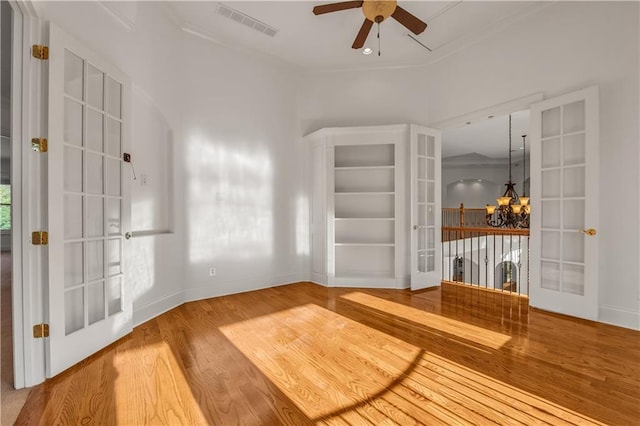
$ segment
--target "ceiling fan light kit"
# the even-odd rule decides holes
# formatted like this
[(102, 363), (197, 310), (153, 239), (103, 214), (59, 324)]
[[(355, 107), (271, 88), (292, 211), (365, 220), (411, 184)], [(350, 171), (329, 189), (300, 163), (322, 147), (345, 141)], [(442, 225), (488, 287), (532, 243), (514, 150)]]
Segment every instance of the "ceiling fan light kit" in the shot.
[(313, 13), (317, 15), (350, 9), (361, 8), (365, 18), (363, 23), (355, 38), (352, 48), (359, 49), (363, 47), (374, 23), (378, 23), (378, 41), (379, 39), (379, 25), (390, 16), (416, 35), (421, 33), (426, 29), (427, 24), (399, 6), (395, 0), (365, 0), (363, 1), (351, 1), (335, 3), (317, 6), (313, 8)]

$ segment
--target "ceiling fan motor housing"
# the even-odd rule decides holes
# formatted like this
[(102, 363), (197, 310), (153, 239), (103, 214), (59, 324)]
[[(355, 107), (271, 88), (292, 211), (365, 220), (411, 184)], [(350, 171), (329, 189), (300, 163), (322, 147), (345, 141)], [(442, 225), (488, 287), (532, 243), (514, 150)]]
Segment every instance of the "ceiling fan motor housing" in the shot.
[(364, 0), (362, 7), (362, 11), (365, 17), (371, 21), (376, 23), (380, 23), (389, 17), (393, 14), (395, 10), (397, 5), (397, 1), (393, 0), (389, 1), (371, 0)]

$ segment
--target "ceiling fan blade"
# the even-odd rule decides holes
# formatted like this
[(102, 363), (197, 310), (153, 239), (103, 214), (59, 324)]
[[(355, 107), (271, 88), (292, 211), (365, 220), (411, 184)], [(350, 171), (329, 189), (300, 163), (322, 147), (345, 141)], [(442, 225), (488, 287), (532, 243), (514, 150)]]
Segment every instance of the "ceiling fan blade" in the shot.
[(353, 49), (358, 49), (363, 47), (370, 31), (373, 25), (373, 22), (365, 18), (365, 19), (356, 37), (352, 46)]
[(408, 29), (417, 35), (423, 32), (427, 28), (427, 24), (416, 17), (415, 16), (399, 6), (395, 6), (397, 7), (391, 16)]
[(342, 2), (323, 5), (320, 5), (313, 8), (313, 14), (318, 15), (333, 12), (349, 9), (357, 8), (362, 7), (363, 1), (345, 1), (347, 2)]

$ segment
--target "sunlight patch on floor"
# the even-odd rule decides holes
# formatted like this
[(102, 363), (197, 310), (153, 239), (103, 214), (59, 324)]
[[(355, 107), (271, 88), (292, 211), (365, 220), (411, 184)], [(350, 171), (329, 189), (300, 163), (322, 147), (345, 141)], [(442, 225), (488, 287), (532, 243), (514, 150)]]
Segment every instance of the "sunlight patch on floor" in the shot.
[(114, 364), (118, 371), (117, 377), (114, 384), (115, 404), (117, 412), (117, 424), (124, 425), (142, 424), (193, 425), (199, 424), (204, 425), (208, 423), (192, 393), (190, 386), (183, 374), (183, 370), (175, 358), (174, 354), (167, 342), (158, 342), (131, 349), (115, 357)]
[(459, 321), (398, 303), (360, 292), (354, 292), (341, 296), (341, 298), (375, 309), (389, 315), (399, 317), (428, 328), (435, 329), (454, 336), (494, 349), (498, 349), (508, 342), (511, 338), (511, 336)]
[[(221, 332), (288, 398), (308, 417), (317, 424), (373, 424), (380, 425), (439, 424), (485, 424), (493, 422), (504, 424), (600, 424), (595, 420), (555, 403), (551, 400), (519, 388), (438, 355), (316, 305), (309, 304), (220, 327)], [(486, 344), (503, 345), (509, 337), (431, 314), (424, 316), (422, 311), (359, 293), (350, 293), (347, 299), (366, 304), (394, 315), (473, 339), (472, 333), (484, 333), (478, 341)], [(475, 352), (482, 348), (470, 348), (470, 357)]]
[[(440, 399), (445, 403), (442, 407), (457, 405), (471, 411), (464, 417), (469, 421), (475, 417), (481, 423), (485, 423), (489, 419), (504, 424), (522, 423), (527, 424), (537, 424), (543, 422), (554, 424), (588, 424), (603, 425), (596, 420), (555, 403), (551, 400), (519, 388), (433, 353), (425, 352), (417, 366), (400, 385), (408, 388), (412, 391), (423, 395), (432, 401)], [(558, 383), (560, 393), (563, 386), (571, 386), (570, 383)]]
[[(221, 332), (273, 383), (309, 418), (320, 419), (342, 411), (347, 412), (358, 406), (366, 407), (366, 403), (387, 388), (411, 366), (411, 360), (420, 354), (419, 348), (313, 304), (308, 304), (272, 314), (220, 327)], [(398, 362), (397, 354), (403, 354), (407, 361)]]

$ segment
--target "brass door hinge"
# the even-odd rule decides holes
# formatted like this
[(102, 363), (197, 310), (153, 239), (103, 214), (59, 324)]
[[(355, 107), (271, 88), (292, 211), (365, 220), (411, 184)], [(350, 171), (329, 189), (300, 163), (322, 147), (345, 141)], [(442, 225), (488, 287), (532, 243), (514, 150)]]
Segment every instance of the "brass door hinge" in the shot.
[(41, 152), (41, 153), (49, 151), (48, 150), (48, 139), (46, 138), (33, 138), (31, 141), (32, 150), (36, 152)]
[(49, 324), (42, 323), (33, 326), (33, 337), (36, 338), (40, 338), (49, 337)]
[(37, 232), (32, 232), (32, 244), (35, 245), (47, 245), (48, 243), (48, 232), (44, 231), (35, 231)]
[(49, 50), (48, 46), (42, 45), (33, 45), (32, 48), (32, 56), (37, 59), (43, 60), (47, 60), (49, 57)]

